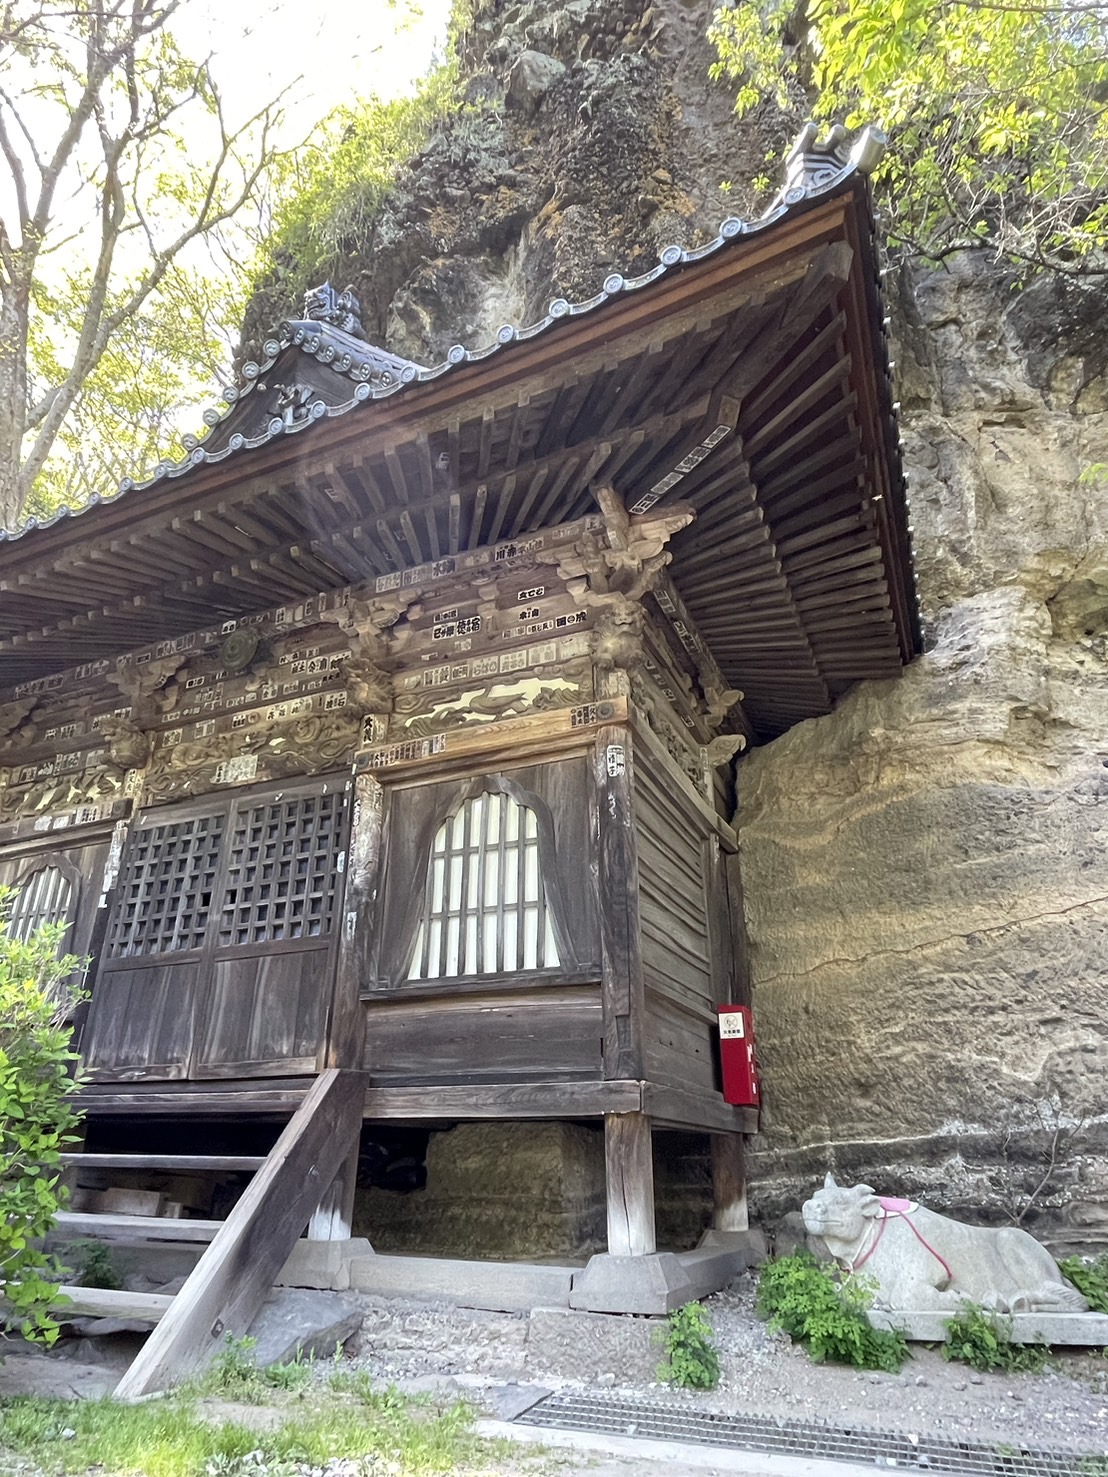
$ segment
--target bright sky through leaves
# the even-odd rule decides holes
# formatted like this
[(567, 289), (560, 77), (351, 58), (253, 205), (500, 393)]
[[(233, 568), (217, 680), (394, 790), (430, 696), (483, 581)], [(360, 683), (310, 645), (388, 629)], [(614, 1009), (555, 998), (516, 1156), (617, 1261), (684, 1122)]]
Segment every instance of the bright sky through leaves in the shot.
[(331, 0), (316, 7), (299, 0), (270, 0), (259, 7), (235, 4), (232, 0), (186, 0), (171, 27), (185, 53), (198, 58), (211, 54), (214, 74), (236, 112), (248, 117), (284, 88), (289, 88), (284, 144), (294, 143), (335, 106), (374, 94), (387, 100), (411, 91), (417, 79), (426, 72), (445, 39), (451, 0), (419, 0), (419, 4), (388, 0)]

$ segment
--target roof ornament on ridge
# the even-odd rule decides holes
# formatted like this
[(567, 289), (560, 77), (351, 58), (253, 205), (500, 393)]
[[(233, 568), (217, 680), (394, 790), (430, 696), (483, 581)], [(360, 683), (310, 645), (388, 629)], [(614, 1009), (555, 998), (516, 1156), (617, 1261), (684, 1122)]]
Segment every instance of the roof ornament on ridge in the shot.
[(348, 286), (339, 294), (328, 280), (319, 286), (308, 289), (304, 295), (303, 319), (328, 323), (353, 336), (364, 339), (365, 335), (361, 321), (361, 306), (352, 286)]
[(887, 146), (887, 136), (880, 130), (868, 124), (851, 144), (843, 124), (835, 123), (823, 139), (819, 138), (818, 124), (809, 120), (798, 134), (785, 159), (785, 177), (781, 187), (764, 214), (763, 219), (832, 189), (851, 174), (870, 175), (880, 162)]

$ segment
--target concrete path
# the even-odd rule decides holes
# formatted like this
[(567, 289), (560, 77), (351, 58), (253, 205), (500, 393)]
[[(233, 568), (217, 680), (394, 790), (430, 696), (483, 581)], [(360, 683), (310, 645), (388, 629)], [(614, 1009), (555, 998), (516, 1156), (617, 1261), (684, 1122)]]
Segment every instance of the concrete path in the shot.
[(566, 1477), (664, 1477), (677, 1477), (684, 1473), (700, 1474), (704, 1477), (796, 1477), (873, 1477), (874, 1466), (767, 1454), (657, 1440), (586, 1433), (516, 1425), (503, 1421), (481, 1420), (476, 1423), (476, 1431), (482, 1436), (542, 1447), (581, 1457), (580, 1465), (563, 1468)]

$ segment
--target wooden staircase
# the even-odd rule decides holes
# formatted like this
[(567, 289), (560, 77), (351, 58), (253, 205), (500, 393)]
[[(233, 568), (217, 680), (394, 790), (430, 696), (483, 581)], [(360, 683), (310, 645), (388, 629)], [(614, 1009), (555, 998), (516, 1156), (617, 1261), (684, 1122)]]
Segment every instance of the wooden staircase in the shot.
[(366, 1082), (364, 1073), (329, 1067), (318, 1077), (267, 1155), (149, 1155), (77, 1153), (65, 1155), (67, 1166), (150, 1171), (252, 1171), (254, 1176), (225, 1221), (75, 1211), (59, 1213), (55, 1229), (64, 1235), (91, 1239), (208, 1244), (176, 1295), (119, 1292), (66, 1286), (66, 1312), (102, 1317), (127, 1317), (156, 1322), (156, 1327), (115, 1390), (116, 1398), (133, 1399), (167, 1388), (210, 1361), (226, 1339), (245, 1335), (306, 1226), (356, 1146), (362, 1118)]

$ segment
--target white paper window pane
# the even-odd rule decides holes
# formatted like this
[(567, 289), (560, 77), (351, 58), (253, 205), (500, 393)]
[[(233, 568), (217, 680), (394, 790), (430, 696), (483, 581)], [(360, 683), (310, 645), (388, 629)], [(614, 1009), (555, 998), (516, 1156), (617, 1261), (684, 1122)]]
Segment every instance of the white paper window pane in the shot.
[(443, 970), (443, 974), (448, 977), (455, 976), (460, 973), (460, 945), (461, 921), (458, 916), (452, 916), (446, 922), (446, 955)]
[(433, 858), (432, 867), (431, 912), (442, 912), (444, 904), (445, 860), (440, 856)]
[(537, 847), (533, 845), (527, 847), (525, 854), (525, 873), (524, 902), (529, 903), (537, 903), (540, 895), (539, 888), (538, 861)]
[(523, 969), (533, 969), (538, 966), (538, 911), (536, 907), (529, 906), (524, 909), (523, 922), (524, 926), (523, 943)]
[(457, 910), (461, 905), (462, 856), (454, 853), (449, 859), (450, 873), (450, 880), (446, 906), (448, 910)]
[(491, 850), (486, 854), (485, 865), (485, 884), (483, 902), (487, 908), (496, 908), (498, 902), (500, 889), (500, 855), (496, 850)]
[(519, 805), (509, 799), (507, 807), (506, 826), (506, 840), (510, 843), (516, 842), (519, 838)]
[(504, 859), (504, 880), (503, 885), (505, 908), (514, 908), (518, 903), (518, 850), (513, 847), (506, 851)]
[(506, 911), (503, 916), (504, 946), (503, 968), (507, 972), (512, 972), (522, 967), (518, 957), (517, 937), (518, 933), (518, 914), (514, 911)]
[(488, 973), (497, 971), (499, 967), (497, 961), (497, 928), (498, 920), (497, 915), (494, 911), (485, 913), (482, 923), (482, 956), (477, 972)]
[(467, 975), (480, 972), (480, 963), (477, 956), (478, 920), (476, 913), (470, 913), (465, 920), (465, 954), (460, 973)]

